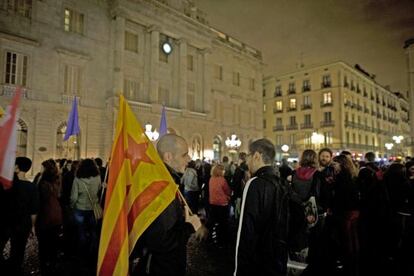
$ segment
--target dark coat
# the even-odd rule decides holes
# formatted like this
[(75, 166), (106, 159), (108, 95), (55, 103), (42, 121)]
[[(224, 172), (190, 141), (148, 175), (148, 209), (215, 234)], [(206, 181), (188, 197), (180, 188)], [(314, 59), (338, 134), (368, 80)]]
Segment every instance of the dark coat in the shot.
[(236, 198), (241, 198), (242, 196), (244, 184), (245, 177), (248, 170), (248, 168), (246, 162), (242, 162), (236, 169), (232, 179), (231, 186), (231, 187), (233, 191), (233, 197)]
[(254, 275), (258, 276), (265, 275), (286, 275), (287, 267), (287, 231), (288, 209), (284, 208), (282, 202), (286, 202), (286, 190), (272, 167), (266, 166), (259, 169), (255, 174), (256, 178), (251, 181), (243, 204), (241, 220), (238, 238), (236, 275)]
[[(142, 255), (137, 269), (130, 275), (146, 275), (157, 276), (161, 275), (176, 276), (184, 276), (186, 272), (186, 244), (192, 231), (192, 226), (185, 222), (184, 213), (179, 199), (176, 197), (159, 216), (154, 221), (145, 231), (139, 240), (134, 250), (136, 254)], [(176, 184), (180, 183), (180, 174), (173, 170), (170, 166), (167, 167)]]

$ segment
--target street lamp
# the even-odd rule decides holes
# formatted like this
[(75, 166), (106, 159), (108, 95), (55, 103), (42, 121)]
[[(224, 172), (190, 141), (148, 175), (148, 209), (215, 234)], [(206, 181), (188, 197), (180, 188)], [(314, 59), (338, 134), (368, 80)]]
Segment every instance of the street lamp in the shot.
[(159, 138), (159, 134), (155, 128), (153, 132), (152, 129), (153, 126), (149, 123), (146, 123), (145, 126), (145, 133), (147, 136), (151, 141), (155, 141)]
[(394, 144), (392, 143), (385, 143), (385, 146), (387, 150), (391, 150), (393, 148)]
[(229, 137), (225, 140), (225, 144), (229, 149), (229, 151), (233, 151), (233, 152), (237, 151), (237, 149), (241, 146), (241, 142), (239, 138), (238, 138), (236, 134), (232, 134), (229, 139)]
[(289, 146), (287, 145), (283, 145), (282, 144), (281, 149), (284, 153), (287, 153), (289, 150)]
[(324, 139), (324, 135), (322, 134), (316, 133), (318, 132), (313, 132), (311, 137), (311, 141), (315, 146), (315, 150), (322, 142), (323, 144)]
[(395, 142), (395, 143), (399, 144), (402, 142), (400, 141), (404, 139), (404, 137), (400, 135), (398, 136), (393, 136), (392, 138)]

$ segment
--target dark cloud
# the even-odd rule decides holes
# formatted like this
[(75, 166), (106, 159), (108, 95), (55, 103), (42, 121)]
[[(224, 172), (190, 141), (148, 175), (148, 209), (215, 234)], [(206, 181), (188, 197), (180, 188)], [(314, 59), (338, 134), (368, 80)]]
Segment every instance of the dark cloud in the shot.
[(405, 53), (402, 46), (405, 40), (414, 36), (414, 0), (400, 0), (396, 1), (388, 0), (297, 0), (195, 0), (196, 5), (206, 13), (211, 25), (261, 50), (264, 56), (264, 61), (267, 65), (265, 73), (274, 73), (278, 74), (294, 70), (301, 60), (307, 65), (326, 63), (339, 60), (343, 60), (351, 64), (358, 63), (378, 76), (378, 81), (385, 85), (390, 84), (394, 90), (407, 90)]

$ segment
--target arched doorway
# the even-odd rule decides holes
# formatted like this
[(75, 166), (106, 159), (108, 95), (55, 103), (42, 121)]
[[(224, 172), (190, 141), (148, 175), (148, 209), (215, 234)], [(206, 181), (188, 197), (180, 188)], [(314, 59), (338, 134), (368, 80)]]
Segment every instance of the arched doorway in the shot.
[(27, 125), (22, 119), (18, 119), (17, 124), (17, 137), (16, 145), (17, 143), (16, 157), (23, 156), (27, 156), (27, 138), (28, 130)]
[(222, 143), (220, 137), (216, 136), (215, 136), (213, 140), (213, 159), (216, 160), (221, 160), (222, 150)]
[(79, 146), (80, 138), (80, 134), (79, 134), (75, 136), (70, 136), (68, 140), (64, 141), (63, 140), (67, 127), (67, 126), (66, 122), (62, 122), (57, 129), (56, 135), (56, 158), (59, 159), (64, 158), (69, 159), (76, 160), (80, 159), (80, 144)]

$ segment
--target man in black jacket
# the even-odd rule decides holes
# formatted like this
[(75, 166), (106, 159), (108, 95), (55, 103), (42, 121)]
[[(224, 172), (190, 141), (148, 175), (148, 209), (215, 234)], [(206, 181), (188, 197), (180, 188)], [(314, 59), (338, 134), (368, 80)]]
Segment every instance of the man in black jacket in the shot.
[[(186, 248), (187, 242), (191, 234), (194, 230), (190, 222), (196, 220), (200, 223), (199, 218), (195, 215), (190, 216), (187, 209), (183, 208), (183, 203), (178, 195), (146, 230), (138, 241), (135, 249), (139, 254), (143, 254), (140, 259), (138, 266), (131, 275), (172, 276), (184, 276), (186, 272)], [(187, 143), (184, 138), (174, 134), (166, 134), (158, 141), (157, 150), (161, 158), (165, 164), (176, 184), (179, 185), (181, 177), (189, 160)], [(204, 235), (205, 228), (201, 227), (195, 235)]]
[(243, 189), (246, 182), (246, 175), (248, 171), (248, 169), (246, 161), (246, 156), (247, 156), (245, 152), (241, 152), (239, 155), (239, 164), (234, 173), (231, 184), (231, 188), (233, 189), (233, 196), (235, 211), (235, 218), (238, 219), (240, 215), (241, 201)]
[(258, 139), (249, 146), (249, 153), (247, 156), (247, 161), (248, 167), (253, 177), (246, 184), (243, 193), (242, 205), (236, 244), (236, 259), (234, 275), (237, 276), (248, 275), (265, 276), (277, 276), (286, 275), (287, 271), (287, 246), (286, 246), (288, 218), (288, 196), (286, 187), (281, 182), (272, 166), (275, 155), (275, 149), (273, 144), (267, 139)]

